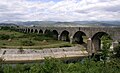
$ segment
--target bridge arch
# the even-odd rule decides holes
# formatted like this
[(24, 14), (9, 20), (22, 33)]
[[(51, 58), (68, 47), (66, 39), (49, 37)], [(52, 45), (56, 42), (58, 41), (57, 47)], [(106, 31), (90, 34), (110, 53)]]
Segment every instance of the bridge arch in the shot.
[(60, 35), (60, 40), (66, 41), (70, 41), (69, 32), (66, 30), (62, 31), (62, 33)]
[(30, 33), (30, 30), (29, 27), (27, 32)]
[(44, 34), (49, 34), (51, 31), (47, 29), (44, 31)]
[(87, 49), (87, 41), (88, 37), (85, 32), (81, 31), (76, 31), (73, 36), (72, 41), (72, 43), (76, 43), (81, 45), (85, 48)]
[(112, 38), (110, 36), (111, 35), (106, 32), (98, 32), (96, 33), (92, 36), (92, 48), (93, 46), (92, 51), (95, 52), (102, 50), (101, 49), (101, 37), (104, 36), (109, 36), (111, 40)]
[(39, 32), (41, 34), (43, 34), (43, 30), (40, 29)]
[(25, 29), (25, 34), (27, 31), (27, 29)]
[(53, 33), (48, 29), (47, 28), (44, 32), (45, 35), (49, 37), (53, 37)]
[(81, 31), (78, 31), (74, 34), (73, 39), (73, 44), (75, 42), (79, 44), (87, 43), (88, 42), (84, 39), (87, 39), (87, 37), (85, 33)]
[(58, 34), (57, 30), (53, 30), (52, 32), (53, 34), (53, 39), (54, 37), (57, 41), (58, 37), (59, 33)]
[(31, 29), (31, 33), (35, 32), (33, 31), (35, 30)]
[(22, 32), (26, 31), (24, 30), (26, 29), (22, 29)]
[(35, 29), (34, 33), (38, 33), (38, 31), (39, 30)]

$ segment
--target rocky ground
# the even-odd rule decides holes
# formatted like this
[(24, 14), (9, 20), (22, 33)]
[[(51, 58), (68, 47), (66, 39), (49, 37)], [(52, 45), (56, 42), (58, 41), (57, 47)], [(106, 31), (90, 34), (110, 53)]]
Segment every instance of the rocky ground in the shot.
[(88, 54), (88, 52), (84, 49), (80, 49), (80, 47), (76, 46), (75, 47), (71, 47), (57, 48), (48, 48), (40, 50), (36, 49), (0, 49), (0, 54), (1, 58), (5, 61), (22, 61), (37, 60), (42, 60), (46, 57), (62, 58), (65, 57), (81, 57), (89, 55)]

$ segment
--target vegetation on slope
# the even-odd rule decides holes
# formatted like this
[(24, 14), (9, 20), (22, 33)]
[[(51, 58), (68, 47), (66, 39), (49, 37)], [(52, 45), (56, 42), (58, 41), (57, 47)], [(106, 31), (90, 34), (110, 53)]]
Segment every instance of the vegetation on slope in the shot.
[(21, 48), (19, 47), (26, 48), (34, 48), (32, 49), (37, 48), (37, 49), (46, 48), (57, 47), (66, 46), (66, 47), (68, 46), (72, 46), (73, 45), (67, 42), (61, 41), (59, 41), (50, 36), (42, 34), (30, 33), (23, 33), (15, 31), (15, 29), (13, 30), (14, 29), (10, 30), (12, 29), (8, 27), (2, 27), (0, 30), (0, 47), (3, 48)]

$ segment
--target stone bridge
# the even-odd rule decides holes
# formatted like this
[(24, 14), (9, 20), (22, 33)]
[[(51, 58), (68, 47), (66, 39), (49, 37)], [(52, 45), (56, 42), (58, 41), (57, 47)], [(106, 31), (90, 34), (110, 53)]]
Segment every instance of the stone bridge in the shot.
[(112, 40), (113, 47), (117, 46), (119, 44), (120, 40), (120, 27), (111, 27), (113, 26), (109, 27), (102, 26), (94, 27), (95, 26), (91, 27), (93, 26), (87, 27), (88, 26), (84, 27), (41, 27), (35, 26), (33, 27), (23, 27), (19, 29), (20, 31), (28, 33), (34, 33), (43, 34), (47, 34), (52, 32), (53, 37), (54, 37), (59, 40), (68, 41), (71, 43), (78, 43), (85, 46), (87, 48), (88, 52), (93, 53), (98, 52), (96, 51), (100, 50), (101, 46), (101, 42), (100, 38), (104, 35), (109, 35)]

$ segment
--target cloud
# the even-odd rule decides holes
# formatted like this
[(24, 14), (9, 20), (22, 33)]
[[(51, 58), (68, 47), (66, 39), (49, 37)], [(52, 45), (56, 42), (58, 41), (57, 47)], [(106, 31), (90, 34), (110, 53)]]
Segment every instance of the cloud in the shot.
[(3, 21), (20, 21), (39, 20), (44, 20), (61, 21), (71, 21), (88, 20), (120, 20), (120, 0), (43, 0), (34, 0), (36, 1), (30, 0), (0, 0), (0, 20)]

